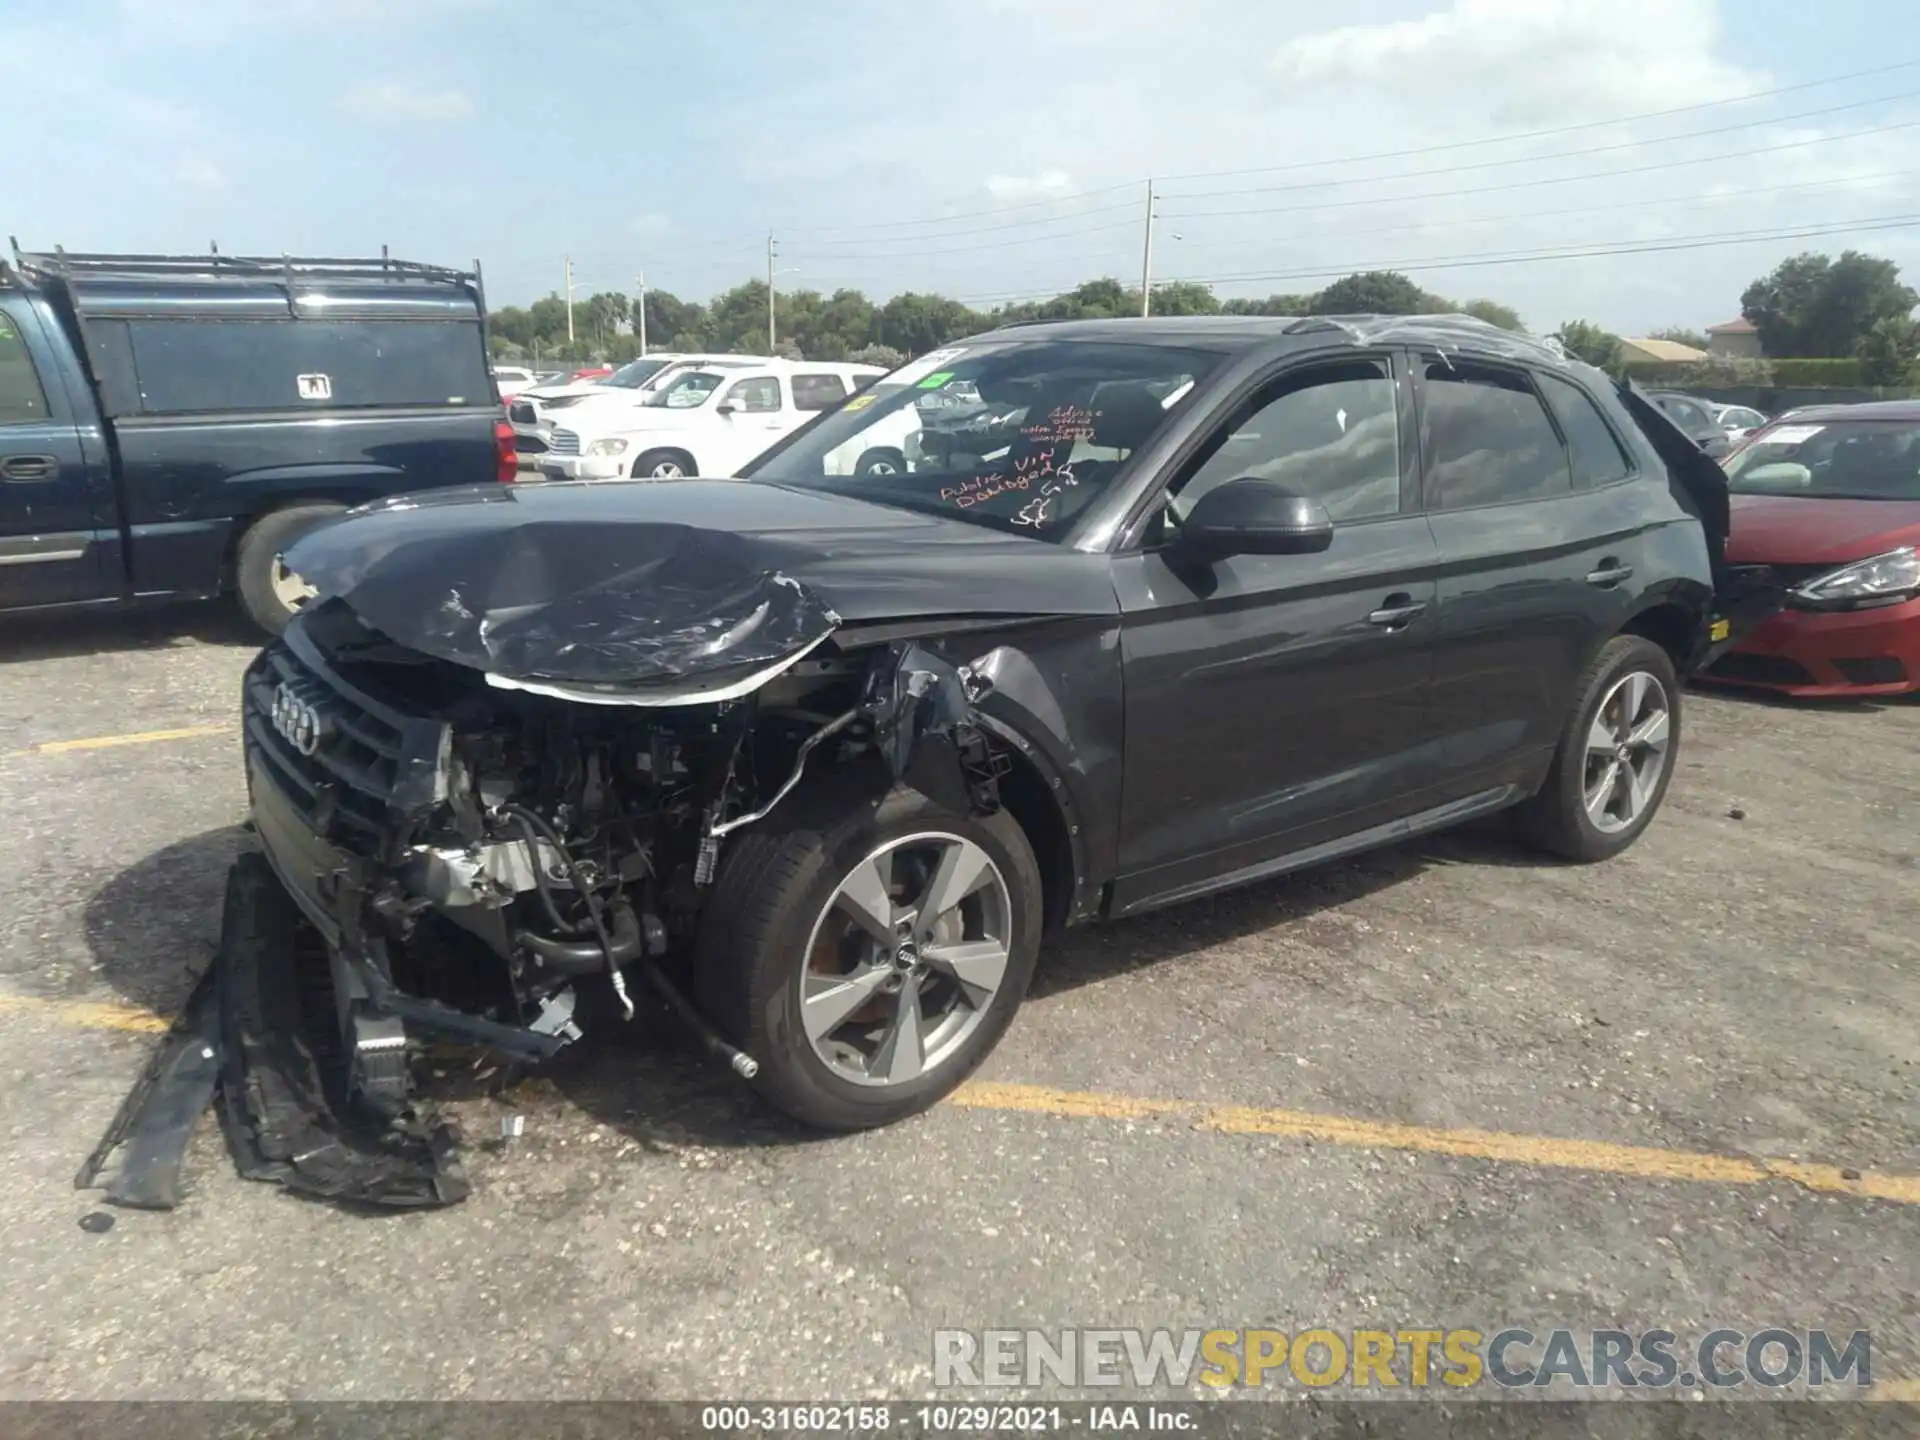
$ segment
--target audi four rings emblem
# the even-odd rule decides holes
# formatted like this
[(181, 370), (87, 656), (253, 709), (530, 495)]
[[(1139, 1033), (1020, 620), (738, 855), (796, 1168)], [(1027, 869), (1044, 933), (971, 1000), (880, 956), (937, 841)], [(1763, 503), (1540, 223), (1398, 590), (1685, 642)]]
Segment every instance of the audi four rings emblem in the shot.
[(303, 756), (312, 756), (319, 749), (323, 734), (323, 722), (317, 708), (298, 696), (284, 681), (275, 688), (270, 718), (276, 730)]

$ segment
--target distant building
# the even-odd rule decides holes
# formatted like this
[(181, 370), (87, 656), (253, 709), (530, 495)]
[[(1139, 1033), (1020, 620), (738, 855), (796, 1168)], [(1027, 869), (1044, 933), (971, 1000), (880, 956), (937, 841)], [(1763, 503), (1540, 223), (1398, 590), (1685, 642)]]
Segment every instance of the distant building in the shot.
[(1708, 328), (1709, 350), (1712, 355), (1742, 358), (1761, 358), (1762, 350), (1757, 328), (1750, 321), (1743, 317)]
[(1673, 341), (1649, 338), (1624, 338), (1622, 342), (1623, 359), (1629, 363), (1652, 364), (1678, 364), (1702, 361), (1708, 358), (1707, 352)]

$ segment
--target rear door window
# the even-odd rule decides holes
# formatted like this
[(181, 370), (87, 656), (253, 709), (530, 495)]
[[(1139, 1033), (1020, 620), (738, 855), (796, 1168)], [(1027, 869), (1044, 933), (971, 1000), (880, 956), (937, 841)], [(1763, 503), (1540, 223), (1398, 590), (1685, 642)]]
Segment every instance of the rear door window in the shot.
[(1574, 383), (1553, 375), (1540, 375), (1542, 388), (1566, 437), (1571, 454), (1573, 486), (1577, 489), (1590, 489), (1624, 479), (1631, 471), (1631, 464), (1623, 447), (1589, 395)]
[(50, 418), (47, 402), (23, 336), (11, 316), (0, 314), (0, 425), (36, 423)]
[(144, 414), (167, 414), (228, 411), (412, 407), (485, 406), (492, 404), (492, 386), (477, 324), (416, 321), (331, 322), (307, 320), (245, 321), (160, 320), (132, 320), (128, 328)]
[(829, 373), (800, 373), (794, 375), (791, 381), (795, 406), (800, 411), (819, 411), (831, 409), (847, 396), (846, 386), (840, 375)]
[(1495, 367), (1431, 358), (1425, 364), (1424, 413), (1427, 464), (1426, 503), (1431, 510), (1452, 510), (1567, 495), (1572, 488), (1568, 456), (1539, 398), (1524, 374)]

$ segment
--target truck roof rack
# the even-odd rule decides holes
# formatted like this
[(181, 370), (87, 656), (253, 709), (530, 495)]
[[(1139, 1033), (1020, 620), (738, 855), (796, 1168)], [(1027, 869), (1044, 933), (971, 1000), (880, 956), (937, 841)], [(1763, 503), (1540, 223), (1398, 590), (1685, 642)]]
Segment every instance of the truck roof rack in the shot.
[(13, 266), (22, 276), (55, 278), (68, 281), (84, 278), (132, 277), (197, 279), (326, 280), (352, 280), (479, 285), (479, 261), (468, 271), (395, 259), (384, 248), (377, 258), (231, 256), (221, 253), (214, 244), (206, 254), (183, 256), (70, 252), (59, 246), (50, 252), (22, 252), (16, 239), (11, 239)]

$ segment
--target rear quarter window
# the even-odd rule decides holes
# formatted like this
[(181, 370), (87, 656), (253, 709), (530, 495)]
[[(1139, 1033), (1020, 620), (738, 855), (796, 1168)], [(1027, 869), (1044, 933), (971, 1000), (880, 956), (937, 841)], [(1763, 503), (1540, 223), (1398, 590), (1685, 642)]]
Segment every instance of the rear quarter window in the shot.
[(1589, 489), (1626, 478), (1631, 472), (1631, 464), (1614, 431), (1589, 395), (1572, 382), (1550, 374), (1539, 376), (1543, 391), (1566, 437), (1571, 454), (1573, 486), (1577, 489)]
[(491, 406), (493, 389), (477, 323), (418, 321), (327, 322), (307, 320), (236, 321), (134, 320), (127, 326), (143, 414), (166, 414), (227, 411), (406, 407)]

